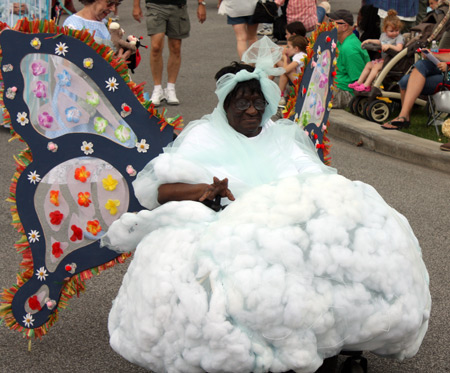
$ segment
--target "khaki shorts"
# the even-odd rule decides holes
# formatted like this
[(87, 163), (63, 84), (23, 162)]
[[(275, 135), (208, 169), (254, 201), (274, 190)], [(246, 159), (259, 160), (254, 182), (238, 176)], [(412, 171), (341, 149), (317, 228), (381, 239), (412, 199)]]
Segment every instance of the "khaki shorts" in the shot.
[(186, 4), (185, 6), (170, 5), (166, 5), (147, 3), (146, 6), (147, 8), (146, 19), (148, 35), (152, 35), (162, 33), (173, 39), (183, 39), (189, 37), (190, 27), (190, 22)]
[(353, 97), (352, 93), (348, 91), (343, 90), (336, 88), (333, 93), (332, 105), (334, 105), (332, 107), (336, 109), (343, 109), (348, 107), (348, 105)]

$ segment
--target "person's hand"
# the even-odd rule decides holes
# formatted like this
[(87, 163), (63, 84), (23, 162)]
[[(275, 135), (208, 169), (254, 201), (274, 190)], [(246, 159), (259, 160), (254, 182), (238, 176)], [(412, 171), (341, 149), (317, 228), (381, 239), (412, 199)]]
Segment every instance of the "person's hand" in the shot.
[(122, 48), (121, 48), (117, 51), (116, 56), (117, 57), (121, 58), (126, 61), (130, 58), (131, 54), (131, 50), (126, 50), (126, 51)]
[(197, 8), (197, 17), (200, 23), (204, 23), (206, 19), (206, 6), (204, 5), (199, 4)]
[(13, 3), (13, 14), (18, 15), (23, 15), (28, 13), (28, 9), (27, 4), (21, 3)]
[(428, 51), (426, 52), (431, 53), (431, 51), (429, 49), (425, 48), (421, 48), (420, 51), (422, 58), (423, 60), (423, 58), (427, 58), (427, 54), (425, 53), (424, 52), (424, 51)]
[(207, 199), (212, 200), (217, 196), (225, 197), (232, 201), (235, 200), (234, 196), (228, 188), (228, 179), (226, 178), (220, 181), (217, 177), (213, 177), (213, 184), (208, 185), (205, 191), (199, 200), (201, 202)]
[(134, 4), (133, 9), (132, 15), (134, 19), (140, 23), (143, 18), (143, 15), (142, 10), (140, 6), (140, 4)]
[(448, 67), (447, 63), (445, 62), (439, 62), (437, 65), (437, 66), (442, 72), (446, 72)]
[(382, 47), (382, 51), (385, 52), (392, 47), (391, 46), (390, 44), (383, 44)]

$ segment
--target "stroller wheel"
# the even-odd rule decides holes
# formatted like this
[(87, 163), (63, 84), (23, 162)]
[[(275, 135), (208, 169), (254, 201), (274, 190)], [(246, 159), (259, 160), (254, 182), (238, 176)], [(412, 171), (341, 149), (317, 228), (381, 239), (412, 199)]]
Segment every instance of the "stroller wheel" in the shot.
[(356, 112), (359, 116), (364, 118), (365, 117), (364, 113), (364, 109), (367, 102), (368, 102), (368, 98), (366, 97), (360, 97), (358, 101), (357, 100), (356, 108)]
[(353, 96), (353, 97), (349, 103), (349, 107), (351, 114), (353, 114), (357, 115), (356, 106), (357, 106), (357, 102), (360, 98), (360, 96)]
[(366, 117), (370, 120), (380, 124), (385, 122), (389, 117), (391, 113), (391, 109), (389, 104), (382, 100), (375, 100), (369, 103), (368, 103), (365, 109)]

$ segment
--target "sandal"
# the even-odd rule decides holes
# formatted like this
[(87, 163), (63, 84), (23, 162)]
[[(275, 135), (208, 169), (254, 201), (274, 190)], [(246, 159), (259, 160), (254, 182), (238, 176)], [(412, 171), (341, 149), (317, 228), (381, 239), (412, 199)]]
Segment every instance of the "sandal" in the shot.
[(448, 143), (442, 144), (440, 147), (441, 150), (446, 151), (450, 151), (450, 142)]
[[(409, 128), (410, 124), (406, 117), (400, 116), (402, 117), (398, 117), (397, 120), (390, 121), (382, 125), (381, 128), (385, 129), (386, 130), (399, 130), (405, 128)], [(403, 119), (404, 120), (399, 120), (399, 119)]]

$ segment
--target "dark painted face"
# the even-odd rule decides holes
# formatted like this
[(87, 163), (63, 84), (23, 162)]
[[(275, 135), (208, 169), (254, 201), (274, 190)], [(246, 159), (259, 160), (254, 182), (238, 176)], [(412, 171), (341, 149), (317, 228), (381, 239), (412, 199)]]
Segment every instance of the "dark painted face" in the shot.
[[(251, 93), (249, 90), (243, 89), (238, 91), (236, 97), (230, 101), (229, 107), (226, 110), (227, 119), (231, 127), (240, 133), (248, 137), (253, 137), (259, 134), (261, 130), (260, 126), (265, 109), (265, 105), (261, 110), (260, 104), (259, 106), (260, 100), (265, 101), (264, 97), (258, 93)], [(239, 109), (243, 102), (242, 100), (246, 100), (251, 104), (246, 110)], [(260, 110), (256, 109), (255, 105), (260, 108)]]

